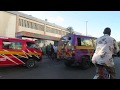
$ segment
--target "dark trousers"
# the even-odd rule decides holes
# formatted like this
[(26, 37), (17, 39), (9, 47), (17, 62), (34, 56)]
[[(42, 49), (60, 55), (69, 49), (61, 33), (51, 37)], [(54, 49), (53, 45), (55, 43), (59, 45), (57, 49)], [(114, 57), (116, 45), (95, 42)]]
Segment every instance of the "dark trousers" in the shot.
[(109, 67), (105, 65), (103, 65), (95, 64), (96, 68), (96, 75), (98, 76), (97, 79), (104, 79), (104, 76), (105, 68), (106, 70), (110, 75), (110, 79), (116, 79), (115, 76), (115, 67)]
[(55, 59), (57, 59), (57, 53), (53, 53), (55, 54)]

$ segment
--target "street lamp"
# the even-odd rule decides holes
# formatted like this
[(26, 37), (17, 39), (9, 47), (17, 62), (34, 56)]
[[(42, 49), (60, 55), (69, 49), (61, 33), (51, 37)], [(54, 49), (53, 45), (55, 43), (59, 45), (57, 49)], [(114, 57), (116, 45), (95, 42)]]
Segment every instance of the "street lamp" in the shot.
[(89, 21), (85, 21), (86, 23), (86, 37), (87, 35), (87, 22)]

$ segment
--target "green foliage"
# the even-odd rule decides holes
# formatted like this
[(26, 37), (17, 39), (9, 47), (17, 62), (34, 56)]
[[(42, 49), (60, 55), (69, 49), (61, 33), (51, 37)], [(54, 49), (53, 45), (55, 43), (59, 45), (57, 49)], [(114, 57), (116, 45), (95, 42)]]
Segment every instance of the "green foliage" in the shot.
[(67, 29), (70, 33), (74, 33), (74, 29), (72, 27), (68, 27)]

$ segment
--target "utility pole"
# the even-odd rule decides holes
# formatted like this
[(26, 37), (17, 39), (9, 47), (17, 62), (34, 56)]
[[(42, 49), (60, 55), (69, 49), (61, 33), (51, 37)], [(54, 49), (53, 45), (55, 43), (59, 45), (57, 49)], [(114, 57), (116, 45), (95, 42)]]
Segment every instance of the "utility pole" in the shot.
[(86, 37), (87, 35), (87, 22), (89, 21), (85, 21), (86, 23)]

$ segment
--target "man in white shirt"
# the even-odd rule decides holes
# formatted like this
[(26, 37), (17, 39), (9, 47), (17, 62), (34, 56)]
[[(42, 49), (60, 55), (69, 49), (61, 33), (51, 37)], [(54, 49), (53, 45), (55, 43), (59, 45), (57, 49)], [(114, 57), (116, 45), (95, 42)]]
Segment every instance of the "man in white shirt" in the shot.
[(53, 46), (54, 50), (55, 58), (57, 58), (57, 46), (55, 45)]
[(117, 44), (115, 39), (109, 35), (111, 35), (111, 29), (107, 27), (108, 28), (105, 28), (103, 33), (104, 35), (97, 39), (96, 44), (96, 49), (94, 54), (92, 58), (92, 63), (95, 64), (96, 68), (96, 75), (99, 77), (96, 79), (105, 79), (103, 78), (104, 70), (106, 69), (110, 75), (110, 79), (115, 79), (115, 69), (112, 55), (116, 54), (119, 50), (119, 48)]

